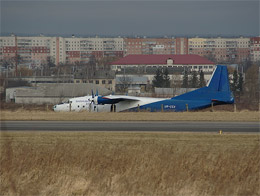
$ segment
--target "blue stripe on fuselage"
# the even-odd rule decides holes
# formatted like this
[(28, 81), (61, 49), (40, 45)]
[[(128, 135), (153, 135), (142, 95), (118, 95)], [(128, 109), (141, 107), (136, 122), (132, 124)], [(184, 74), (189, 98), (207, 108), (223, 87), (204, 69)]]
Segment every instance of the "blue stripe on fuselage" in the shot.
[[(164, 110), (162, 111), (171, 112), (178, 112), (185, 111), (187, 108), (185, 107), (188, 107), (189, 110), (193, 110), (205, 108), (210, 106), (211, 105), (211, 101), (210, 99), (206, 100), (180, 100), (168, 99), (166, 100), (160, 101), (152, 103), (139, 106), (139, 108), (137, 107), (131, 108), (129, 109), (130, 111), (145, 110), (153, 112), (160, 111)], [(186, 106), (186, 103), (187, 104), (189, 105)]]

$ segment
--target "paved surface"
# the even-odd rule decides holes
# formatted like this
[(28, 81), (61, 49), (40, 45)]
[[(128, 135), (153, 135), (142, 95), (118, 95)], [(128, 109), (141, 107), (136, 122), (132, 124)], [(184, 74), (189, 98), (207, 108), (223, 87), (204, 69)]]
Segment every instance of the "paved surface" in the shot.
[(104, 121), (99, 122), (97, 121), (5, 121), (1, 122), (1, 130), (4, 131), (152, 131), (183, 132), (215, 132), (221, 130), (225, 132), (256, 132), (260, 133), (259, 128), (259, 122), (198, 122), (188, 121), (154, 122), (156, 121), (148, 122), (133, 122), (125, 121), (127, 122), (109, 121), (110, 122)]

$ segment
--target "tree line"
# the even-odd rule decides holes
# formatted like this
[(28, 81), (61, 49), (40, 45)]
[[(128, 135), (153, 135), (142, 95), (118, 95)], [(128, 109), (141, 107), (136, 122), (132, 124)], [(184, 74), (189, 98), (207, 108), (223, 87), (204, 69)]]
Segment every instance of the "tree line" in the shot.
[(192, 71), (189, 75), (187, 70), (185, 70), (184, 73), (183, 77), (182, 86), (184, 88), (200, 88), (206, 85), (205, 79), (204, 77), (204, 73), (201, 69), (199, 72), (195, 71)]
[[(206, 84), (204, 76), (204, 73), (201, 69), (199, 72), (195, 71), (189, 72), (186, 69), (183, 74), (182, 84), (181, 87), (184, 88), (200, 88), (206, 86)], [(153, 82), (153, 87), (166, 88), (172, 87), (171, 86), (171, 84), (168, 69), (166, 68), (157, 68), (156, 73), (152, 82)], [(233, 72), (232, 77), (229, 78), (230, 82), (230, 86), (231, 90), (234, 94), (241, 93), (243, 92), (243, 86), (244, 80), (242, 72), (238, 72), (236, 68)]]
[[(187, 70), (185, 70), (183, 74), (183, 78), (181, 87), (184, 88), (199, 88), (205, 86), (206, 84), (204, 77), (204, 72), (201, 70), (199, 73), (195, 71), (193, 71), (189, 74)], [(167, 88), (171, 87), (171, 83), (168, 70), (167, 68), (157, 68), (156, 73), (152, 82), (153, 83), (153, 87), (166, 88)]]

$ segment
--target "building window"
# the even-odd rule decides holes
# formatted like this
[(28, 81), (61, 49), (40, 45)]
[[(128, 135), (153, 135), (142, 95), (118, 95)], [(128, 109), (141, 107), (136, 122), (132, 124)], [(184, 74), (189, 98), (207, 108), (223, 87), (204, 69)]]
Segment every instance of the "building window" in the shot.
[(112, 84), (112, 80), (108, 80), (108, 84)]
[(96, 80), (96, 84), (99, 84), (99, 80)]
[(106, 81), (104, 80), (102, 80), (102, 84), (106, 84)]

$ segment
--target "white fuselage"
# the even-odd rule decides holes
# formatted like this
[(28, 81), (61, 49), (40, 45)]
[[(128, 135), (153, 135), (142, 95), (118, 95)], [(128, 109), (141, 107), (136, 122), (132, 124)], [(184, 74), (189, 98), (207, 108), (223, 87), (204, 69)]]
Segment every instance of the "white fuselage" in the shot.
[[(83, 96), (85, 97), (80, 97), (69, 99), (69, 101), (67, 102), (58, 104), (53, 107), (54, 112), (66, 112), (73, 111), (80, 112), (78, 111), (98, 112), (111, 112), (113, 107), (115, 107), (115, 112), (125, 111), (126, 110), (144, 105), (145, 104), (153, 103), (159, 101), (164, 100), (166, 99), (159, 98), (139, 97), (133, 97), (138, 100), (134, 101), (127, 100), (114, 104), (114, 106), (110, 104), (100, 105), (102, 104), (94, 104), (92, 96)], [(132, 97), (130, 96), (126, 96), (130, 98)]]
[(80, 97), (69, 99), (69, 101), (67, 102), (58, 104), (53, 107), (53, 109), (55, 112), (66, 111), (64, 112), (73, 111), (79, 111), (90, 110), (91, 102), (91, 96), (83, 96), (85, 97)]
[(97, 112), (109, 112), (111, 107), (109, 106), (111, 105), (95, 105), (92, 100), (92, 96), (83, 96), (85, 97), (70, 98), (68, 102), (62, 103), (55, 105), (54, 104), (53, 110), (56, 112), (66, 112), (73, 111), (78, 112), (82, 111)]

